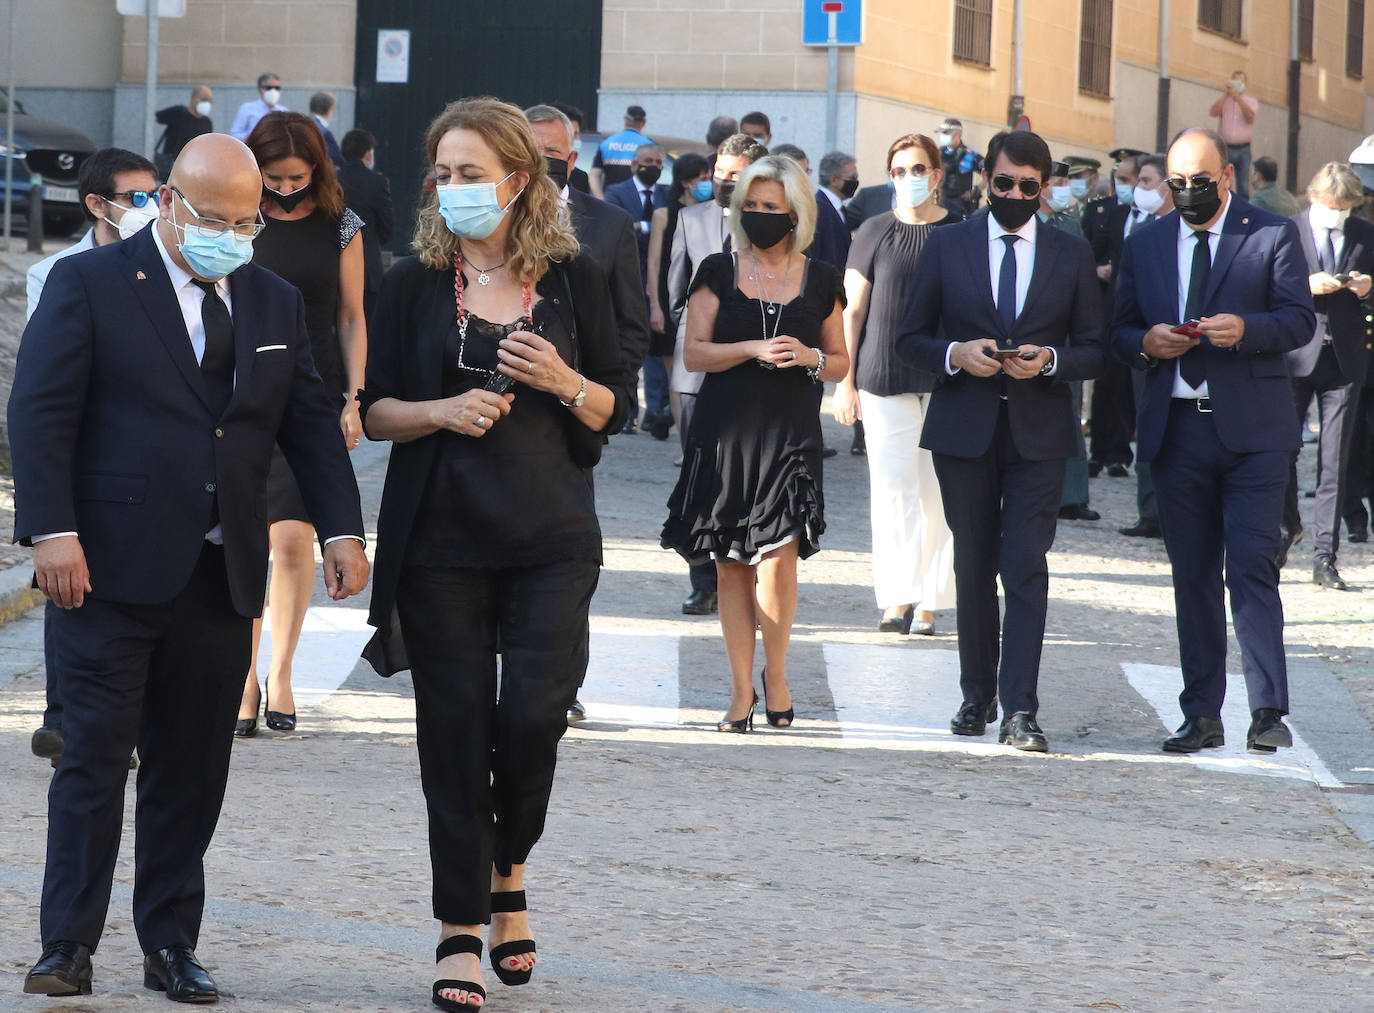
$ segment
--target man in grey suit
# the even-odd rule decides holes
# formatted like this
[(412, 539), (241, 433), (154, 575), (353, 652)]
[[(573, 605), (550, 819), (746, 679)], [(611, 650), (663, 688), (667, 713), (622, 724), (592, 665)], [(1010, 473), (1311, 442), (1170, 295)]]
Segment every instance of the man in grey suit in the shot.
[[(672, 246), (668, 279), (669, 311), (676, 327), (676, 340), (670, 390), (679, 397), (678, 429), (684, 448), (695, 399), (703, 374), (689, 372), (682, 363), (686, 330), (686, 304), (696, 267), (707, 256), (730, 249), (730, 235), (728, 223), (729, 206), (735, 185), (744, 170), (768, 151), (749, 135), (740, 133), (726, 138), (717, 149), (714, 173), (715, 200), (683, 208), (679, 215)], [(704, 615), (716, 611), (716, 570), (713, 562), (691, 566), (692, 592), (682, 605), (683, 614)]]

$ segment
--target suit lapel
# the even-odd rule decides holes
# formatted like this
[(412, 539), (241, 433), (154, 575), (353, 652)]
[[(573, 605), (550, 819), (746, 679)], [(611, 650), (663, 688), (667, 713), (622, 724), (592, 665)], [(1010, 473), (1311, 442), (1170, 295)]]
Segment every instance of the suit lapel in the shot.
[(985, 317), (989, 331), (1005, 337), (1009, 336), (1003, 327), (994, 302), (989, 263), (989, 237), (987, 220), (974, 219), (978, 223), (967, 231), (967, 258), (975, 295), (975, 305), (985, 307)]
[(1050, 236), (1055, 228), (1037, 219), (1036, 232), (1036, 239), (1030, 283), (1021, 312), (1017, 317), (1013, 329), (1013, 333), (1049, 286), (1055, 252), (1054, 247), (1057, 237)]
[(149, 229), (122, 243), (120, 249), (130, 262), (127, 269), (128, 280), (153, 325), (159, 339), (183, 377), (207, 409), (211, 408), (209, 394), (193, 351), (180, 306), (164, 264)]
[(1316, 248), (1309, 217), (1304, 213), (1299, 220), (1295, 221), (1301, 244), (1310, 272), (1314, 272), (1320, 269), (1320, 259)]
[(230, 402), (230, 408), (242, 397), (246, 397), (250, 386), (249, 381), (257, 359), (258, 338), (261, 333), (259, 323), (265, 317), (261, 311), (257, 288), (244, 280), (245, 271), (240, 269), (229, 276), (235, 356), (235, 387)]
[(1250, 232), (1252, 217), (1252, 206), (1232, 194), (1231, 199), (1233, 203), (1226, 216), (1223, 230), (1208, 278), (1208, 283), (1202, 306), (1209, 307), (1239, 249)]

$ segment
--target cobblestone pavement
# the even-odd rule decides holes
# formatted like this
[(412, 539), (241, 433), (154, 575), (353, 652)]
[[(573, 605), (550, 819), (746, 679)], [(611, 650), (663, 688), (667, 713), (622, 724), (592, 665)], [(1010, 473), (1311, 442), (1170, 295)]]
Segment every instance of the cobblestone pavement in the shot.
[[(1177, 662), (1168, 568), (1161, 543), (1117, 536), (1134, 518), (1134, 481), (1100, 478), (1091, 484), (1100, 523), (1062, 523), (1054, 550), (1041, 715), (1053, 752), (1035, 757), (948, 735), (953, 613), (939, 613), (935, 638), (881, 636), (869, 583), (866, 463), (847, 454), (848, 432), (826, 420), (827, 439), (843, 452), (827, 463), (828, 531), (821, 554), (804, 564), (791, 671), (799, 727), (725, 738), (712, 730), (729, 697), (717, 622), (679, 615), (686, 571), (656, 540), (677, 443), (616, 437), (596, 478), (609, 564), (594, 604), (593, 665), (584, 691), (591, 716), (565, 738), (547, 831), (530, 864), (528, 884), (540, 960), (531, 985), (508, 990), (487, 973), (492, 1011), (713, 1011), (1084, 1010), (1354, 1011), (1374, 1008), (1370, 838), (1374, 838), (1374, 639), (1369, 594), (1323, 591), (1306, 582), (1311, 563), (1299, 547), (1283, 576), (1294, 689), (1293, 725), (1306, 745), (1267, 762), (1243, 753), (1244, 721), (1227, 720), (1232, 746), (1211, 765), (1158, 752), (1178, 713), (1155, 701)], [(428, 911), (429, 870), (408, 677), (382, 681), (354, 663), (362, 602), (328, 605), (320, 594), (302, 650), (322, 658), (319, 676), (298, 672), (301, 730), (237, 743), (227, 802), (208, 861), (209, 898), (199, 951), (225, 991), (229, 1010), (427, 1010), (435, 928)], [(47, 767), (27, 753), (42, 705), (41, 613), (0, 629), (0, 1010), (163, 1010), (167, 1000), (143, 989), (130, 917), (131, 825), (90, 998), (52, 1001), (18, 994), (23, 973), (38, 953), (37, 902), (43, 867)], [(367, 446), (355, 458), (373, 524), (385, 449)], [(1359, 545), (1342, 549), (1342, 572), (1353, 585), (1374, 587), (1374, 551)]]

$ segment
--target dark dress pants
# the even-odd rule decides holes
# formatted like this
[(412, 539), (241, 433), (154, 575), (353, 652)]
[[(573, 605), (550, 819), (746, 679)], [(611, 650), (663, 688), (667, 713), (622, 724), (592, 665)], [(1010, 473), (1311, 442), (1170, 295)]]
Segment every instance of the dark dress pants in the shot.
[(588, 613), (601, 568), (593, 561), (567, 561), (520, 569), (471, 569), (406, 566), (397, 591), (397, 610), (415, 685), (418, 750), (428, 813), (434, 917), (449, 924), (484, 924), (490, 919), (490, 878), (493, 865), (504, 875), (524, 861), (542, 833), (554, 777), (557, 744), (567, 729), (567, 713), (586, 672), (589, 642)]
[(1130, 465), (1132, 458), (1131, 441), (1135, 420), (1131, 367), (1108, 355), (1105, 373), (1094, 381), (1091, 399), (1091, 460), (1104, 466), (1114, 464)]
[(1223, 581), (1224, 571), (1251, 709), (1272, 708), (1288, 713), (1288, 696), (1283, 637), (1283, 615), (1275, 563), (1291, 453), (1286, 451), (1238, 453), (1227, 450), (1219, 440), (1211, 413), (1198, 412), (1192, 401), (1173, 399), (1163, 446), (1152, 463), (1164, 542), (1171, 561), (1184, 688), (1178, 700), (1184, 717), (1219, 718), (1226, 688), (1227, 635)]
[[(1342, 493), (1346, 480), (1351, 447), (1356, 426), (1360, 389), (1342, 375), (1331, 347), (1327, 345), (1322, 350), (1312, 374), (1292, 379), (1295, 404), (1300, 419), (1306, 418), (1309, 407), (1315, 398), (1320, 422), (1320, 433), (1317, 445), (1319, 460), (1317, 487), (1313, 507), (1313, 549), (1315, 563), (1334, 562), (1339, 545)], [(1292, 456), (1284, 508), (1283, 526), (1290, 532), (1301, 529), (1297, 472), (1297, 452)]]
[(251, 620), (235, 613), (229, 593), (223, 550), (207, 542), (188, 584), (172, 602), (131, 606), (87, 596), (81, 608), (66, 611), (49, 602), (46, 614), (52, 657), (62, 687), (64, 752), (50, 785), (47, 860), (42, 896), (41, 933), (44, 946), (66, 939), (97, 947), (104, 925), (121, 835), (129, 756), (138, 747), (133, 920), (144, 953), (175, 945), (196, 946), (204, 902), (203, 858), (217, 824), (229, 768), (233, 729), (250, 654)]
[[(957, 623), (963, 700), (983, 705), (999, 697), (1005, 714), (1038, 712), (1037, 686), (1048, 599), (1047, 553), (1053, 544), (1065, 471), (1065, 460), (1029, 461), (1022, 458), (1014, 445), (1004, 403), (989, 450), (979, 458), (961, 458), (937, 453), (933, 455), (947, 522), (953, 533)], [(1006, 599), (1006, 620), (1000, 623), (997, 582), (1000, 575)]]
[(1358, 402), (1351, 410), (1352, 442), (1348, 460), (1343, 495), (1342, 513), (1350, 532), (1369, 532), (1370, 515), (1365, 503), (1366, 499), (1374, 506), (1374, 386), (1366, 385), (1360, 392)]

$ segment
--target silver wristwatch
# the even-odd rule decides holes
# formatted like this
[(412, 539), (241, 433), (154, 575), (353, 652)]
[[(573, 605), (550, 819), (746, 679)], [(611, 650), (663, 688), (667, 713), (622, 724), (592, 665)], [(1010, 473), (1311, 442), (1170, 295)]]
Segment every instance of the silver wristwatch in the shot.
[(560, 398), (560, 402), (564, 407), (573, 408), (578, 408), (584, 406), (586, 401), (587, 385), (587, 380), (584, 374), (581, 378), (581, 382), (579, 390), (571, 401), (564, 401)]

